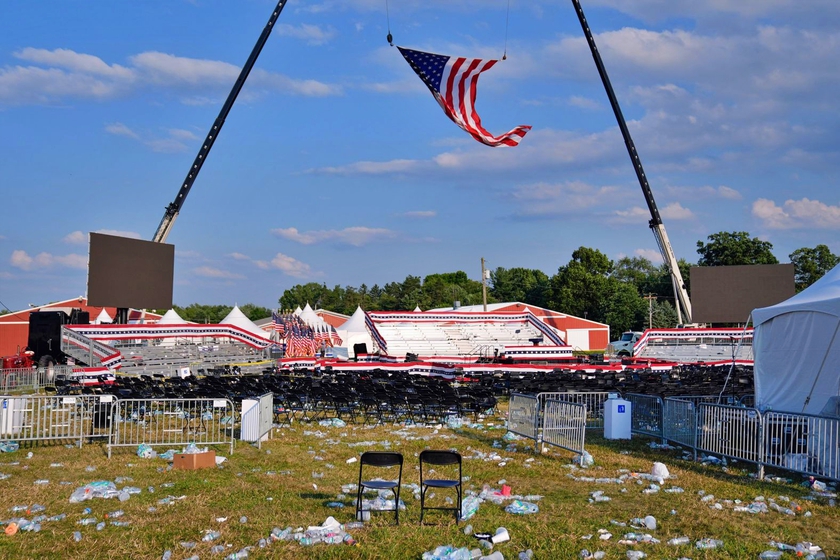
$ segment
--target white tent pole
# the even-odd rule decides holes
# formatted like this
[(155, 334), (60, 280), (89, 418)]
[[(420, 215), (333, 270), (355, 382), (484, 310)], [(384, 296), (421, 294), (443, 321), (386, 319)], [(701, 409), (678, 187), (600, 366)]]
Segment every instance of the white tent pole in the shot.
[[(735, 359), (743, 343), (744, 338), (749, 325), (752, 319), (751, 312), (744, 326), (741, 337), (738, 344), (733, 353), (732, 361), (729, 372), (722, 389), (719, 394), (717, 404), (721, 403), (722, 396), (725, 391), (735, 367)], [(755, 331), (754, 329), (753, 342), (753, 361), (755, 358), (754, 352), (755, 350)]]
[(830, 352), (833, 347), (838, 332), (838, 328), (840, 328), (840, 322), (838, 322), (835, 327), (830, 343), (828, 344), (816, 376), (815, 375), (814, 381), (808, 395), (805, 400), (801, 411), (803, 414), (810, 401), (818, 381), (824, 370), (825, 363)]

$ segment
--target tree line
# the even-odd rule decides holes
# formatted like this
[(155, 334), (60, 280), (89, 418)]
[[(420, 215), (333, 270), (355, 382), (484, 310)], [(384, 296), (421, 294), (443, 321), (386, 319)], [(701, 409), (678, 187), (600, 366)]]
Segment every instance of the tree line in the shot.
[[(491, 270), (487, 290), (487, 303), (518, 301), (609, 324), (613, 333), (643, 329), (651, 323), (654, 328), (673, 327), (678, 323), (669, 271), (666, 265), (656, 265), (644, 257), (624, 257), (614, 261), (599, 250), (581, 246), (572, 253), (571, 260), (550, 276), (538, 269), (501, 267)], [(390, 282), (384, 285), (335, 286), (331, 289), (324, 284), (315, 283), (299, 284), (285, 290), (279, 301), (280, 309), (293, 309), (308, 303), (313, 307), (351, 315), (359, 305), (366, 310), (391, 311), (451, 307), (456, 300), (462, 305), (482, 304), (482, 282), (470, 279), (464, 271), (428, 275), (424, 278), (408, 275), (403, 282)], [(698, 266), (722, 266), (778, 263), (771, 243), (752, 237), (746, 232), (718, 232), (697, 243)], [(796, 291), (806, 288), (840, 262), (825, 244), (811, 248), (801, 247), (788, 256), (795, 269)], [(689, 270), (692, 264), (680, 258), (679, 267), (690, 293)]]

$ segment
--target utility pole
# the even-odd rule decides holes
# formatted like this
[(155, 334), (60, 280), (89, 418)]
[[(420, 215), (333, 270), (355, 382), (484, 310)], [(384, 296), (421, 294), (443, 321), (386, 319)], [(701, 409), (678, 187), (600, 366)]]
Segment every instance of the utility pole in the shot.
[(650, 293), (649, 292), (648, 296), (644, 296), (644, 299), (648, 300), (649, 304), (649, 328), (651, 329), (653, 328), (652, 321), (652, 305), (653, 301), (657, 299), (657, 296), (654, 295)]
[(482, 256), (481, 261), (481, 270), (482, 282), (483, 304), (483, 311), (486, 312), (487, 310), (487, 288), (486, 281), (488, 276), (488, 272), (485, 268), (485, 260)]

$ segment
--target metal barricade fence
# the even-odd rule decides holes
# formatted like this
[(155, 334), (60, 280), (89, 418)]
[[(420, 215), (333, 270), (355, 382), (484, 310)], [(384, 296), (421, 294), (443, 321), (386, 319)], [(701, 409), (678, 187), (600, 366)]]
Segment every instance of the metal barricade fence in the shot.
[(587, 424), (587, 405), (558, 400), (548, 399), (544, 402), (541, 441), (582, 455), (584, 451), (585, 435)]
[(702, 403), (717, 404), (733, 406), (740, 405), (738, 397), (731, 395), (725, 395), (721, 396), (717, 395), (686, 395), (682, 396), (671, 397), (680, 400), (693, 402), (696, 406)]
[(665, 398), (662, 405), (663, 409), (662, 438), (668, 441), (686, 446), (696, 450), (697, 416), (697, 407), (695, 403), (689, 400), (684, 400), (680, 398)]
[(539, 405), (540, 412), (545, 409), (545, 402), (550, 399), (566, 401), (586, 405), (587, 417), (586, 427), (590, 429), (604, 429), (604, 403), (611, 396), (614, 398), (622, 396), (619, 392), (615, 391), (609, 392), (583, 392), (567, 391), (565, 392), (546, 392), (538, 393)]
[[(763, 444), (763, 423), (761, 413), (755, 409), (732, 406), (701, 403), (698, 408), (697, 415), (697, 450), (763, 465), (764, 461)], [(760, 468), (760, 475), (763, 476), (763, 469)]]
[(790, 470), (824, 478), (840, 480), (840, 419), (793, 413), (770, 411), (764, 413), (764, 460), (766, 465)]
[(4, 396), (0, 398), (0, 440), (29, 441), (47, 442), (53, 441), (75, 442), (80, 448), (86, 438), (107, 438), (110, 421), (110, 408), (113, 395), (52, 396), (28, 395), (30, 396)]
[(516, 393), (511, 393), (509, 402), (508, 415), (508, 430), (518, 435), (535, 440), (535, 445), (538, 438), (538, 424), (539, 408), (538, 397)]
[(661, 397), (628, 393), (625, 398), (631, 402), (631, 432), (633, 433), (663, 438), (663, 403)]
[(135, 447), (142, 443), (152, 446), (184, 446), (190, 443), (198, 445), (229, 445), (232, 454), (234, 446), (234, 406), (230, 399), (188, 399), (174, 398), (172, 399), (120, 399), (114, 402), (111, 414), (112, 429), (108, 444), (108, 458), (115, 447)]

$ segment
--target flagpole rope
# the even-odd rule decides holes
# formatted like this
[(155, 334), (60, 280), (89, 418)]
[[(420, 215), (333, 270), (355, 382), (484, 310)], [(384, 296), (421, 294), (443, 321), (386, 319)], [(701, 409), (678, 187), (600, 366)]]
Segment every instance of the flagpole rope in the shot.
[[(510, 0), (508, 0), (507, 5), (506, 18), (505, 31), (504, 46), (504, 50), (502, 60), (506, 60), (507, 41), (508, 37), (509, 18), (510, 8)], [(386, 5), (388, 1), (386, 0)]]
[(386, 12), (386, 20), (388, 32), (386, 38), (389, 44), (389, 45), (393, 46), (393, 37), (390, 28), (389, 8), (388, 1), (389, 0), (385, 0)]

